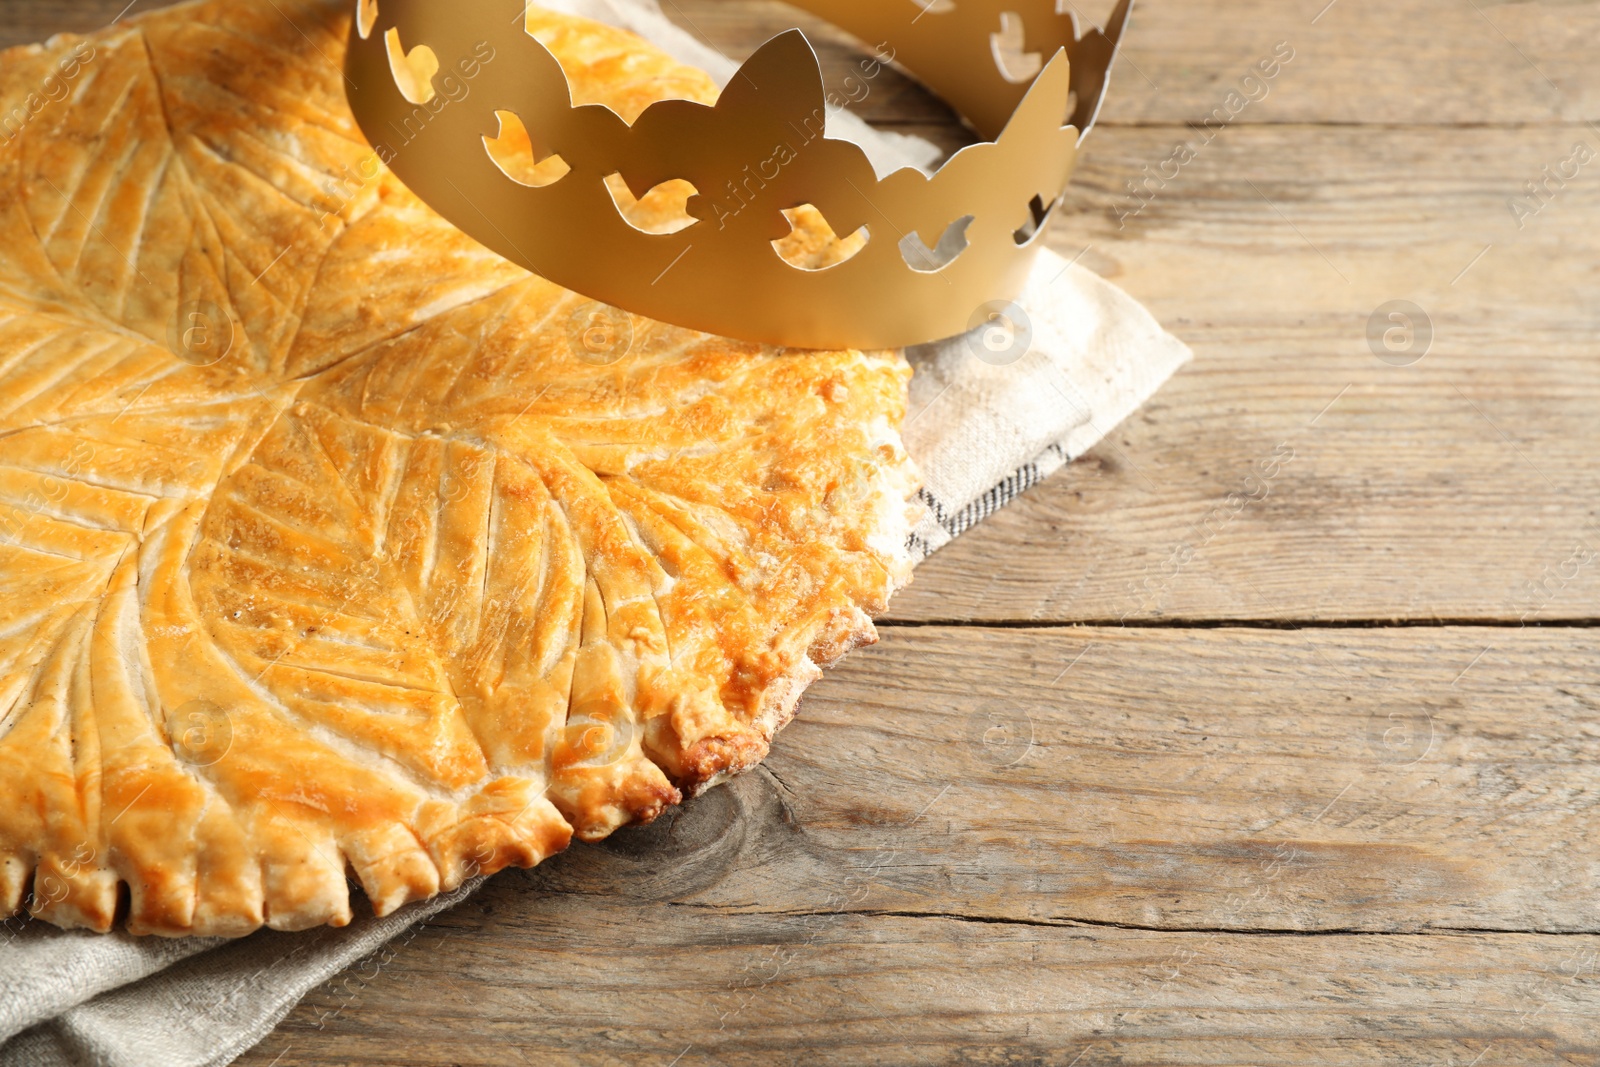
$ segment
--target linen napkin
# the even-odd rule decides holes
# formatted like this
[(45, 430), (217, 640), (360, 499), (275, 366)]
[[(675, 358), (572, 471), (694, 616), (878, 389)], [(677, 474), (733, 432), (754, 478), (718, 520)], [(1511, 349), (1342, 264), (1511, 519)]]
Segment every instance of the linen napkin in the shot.
[[(1191, 356), (1131, 297), (1084, 268), (1048, 251), (1040, 256), (1024, 295), (1009, 307), (991, 309), (967, 335), (907, 350), (915, 369), (903, 438), (926, 478), (919, 495), (927, 510), (911, 541), (920, 557), (934, 551), (1094, 444), (1136, 408)], [(265, 930), (239, 940), (138, 938), (61, 930), (19, 915), (0, 925), (0, 1067), (47, 1067), (92, 1064), (108, 1067), (221, 1067), (261, 1040), (306, 993), (357, 963), (400, 948), (422, 923), (473, 893), (481, 879), (380, 919), (362, 914), (344, 929), (326, 928), (291, 934)], [(654, 0), (547, 0), (546, 6), (628, 28), (724, 82), (736, 65), (666, 19)], [(828, 133), (860, 142), (881, 174), (903, 165), (928, 166), (938, 151), (921, 139), (873, 130), (846, 111), (830, 113)]]

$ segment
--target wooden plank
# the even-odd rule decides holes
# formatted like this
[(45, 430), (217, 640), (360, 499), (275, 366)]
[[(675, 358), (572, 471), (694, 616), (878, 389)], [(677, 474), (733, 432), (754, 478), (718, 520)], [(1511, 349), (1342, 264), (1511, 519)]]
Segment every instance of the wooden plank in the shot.
[[(690, 863), (671, 898), (729, 911), (791, 908), (885, 849), (899, 857), (873, 881), (874, 908), (1046, 921), (1079, 921), (1177, 929), (1597, 931), (1590, 876), (1600, 845), (1589, 829), (1600, 794), (1600, 691), (1591, 682), (1600, 633), (1589, 629), (1480, 630), (1475, 628), (1308, 631), (1084, 628), (1047, 630), (914, 627), (890, 629), (880, 647), (851, 659), (816, 688), (768, 761), (770, 778), (706, 801), (670, 835), (712, 842), (722, 865), (704, 885)], [(588, 851), (564, 864), (565, 888), (627, 894), (633, 881)], [(647, 861), (673, 867), (679, 858), (670, 848)]]
[(1195, 3), (1190, 0), (1140, 0), (1138, 20), (1127, 51), (1133, 70), (1120, 72), (1109, 122), (1195, 122), (1222, 104), (1259, 62), (1272, 55), (1279, 42), (1288, 42), (1296, 53), (1266, 98), (1242, 111), (1237, 121), (1426, 124), (1580, 122), (1600, 120), (1600, 71), (1591, 58), (1593, 42), (1600, 37), (1600, 5), (1590, 2), (1559, 5), (1443, 0), (1230, 0), (1226, 3)]
[[(1218, 107), (1229, 107), (1238, 123), (1514, 124), (1600, 121), (1600, 67), (1593, 62), (1593, 43), (1600, 38), (1600, 5), (1588, 0), (1560, 4), (1443, 0), (1232, 0), (1226, 3), (1185, 0), (1138, 0), (1131, 34), (1102, 121), (1109, 124), (1184, 124), (1201, 121)], [(795, 10), (773, 0), (672, 0), (662, 5), (668, 15), (732, 55), (745, 56), (774, 31), (796, 22)], [(822, 23), (799, 19), (820, 47), (825, 76), (842, 79), (855, 43)], [(902, 121), (929, 106), (887, 93), (863, 101), (862, 114), (873, 120)], [(1084, 22), (1100, 25), (1113, 5), (1110, 0), (1071, 3)], [(1262, 82), (1245, 81), (1275, 56), (1288, 59), (1275, 78)], [(1229, 102), (1230, 91), (1250, 103)]]
[[(1219, 135), (1139, 212), (1122, 221), (1124, 183), (1171, 152), (1171, 135), (1141, 128), (1098, 131), (1053, 242), (1128, 290), (1195, 349), (1198, 358), (1104, 444), (931, 558), (890, 608), (897, 619), (1136, 621), (1179, 618), (1552, 620), (1600, 617), (1600, 472), (1592, 458), (1600, 449), (1600, 304), (1593, 298), (1600, 236), (1600, 136), (1585, 133), (1598, 161), (1520, 227), (1506, 204), (1545, 159), (1560, 159), (1579, 135), (1568, 129), (1240, 127)], [(1391, 299), (1418, 303), (1433, 322), (1432, 348), (1408, 367), (1382, 361), (1368, 342), (1369, 319)]]
[(1544, 938), (1521, 935), (1381, 936), (1184, 935), (969, 922), (951, 918), (820, 914), (706, 917), (692, 909), (603, 898), (539, 895), (508, 880), (420, 931), (391, 961), (381, 956), (310, 994), (274, 1033), (238, 1062), (243, 1067), (386, 1064), (437, 1065), (569, 1064), (750, 1065), (780, 1063), (864, 1064), (1237, 1065), (1467, 1065), (1594, 1065), (1593, 1021), (1600, 1004), (1594, 975), (1600, 937)]
[(1493, 632), (1470, 628), (1334, 631), (895, 628), (817, 685), (763, 769), (713, 791), (665, 820), (505, 877), (402, 948), (313, 994), (247, 1063), (344, 1063), (384, 1062), (402, 1047), (409, 1063), (504, 1063), (513, 1049), (533, 1062), (629, 1062), (699, 1049), (682, 1062), (746, 1063), (777, 1055), (807, 1062), (972, 1062), (980, 1043), (1012, 1049), (1009, 1060), (1093, 1063), (1467, 1063), (1492, 1044), (1484, 1063), (1592, 1063), (1600, 941), (1592, 894), (1600, 691), (1591, 680), (1600, 634), (1583, 628)]

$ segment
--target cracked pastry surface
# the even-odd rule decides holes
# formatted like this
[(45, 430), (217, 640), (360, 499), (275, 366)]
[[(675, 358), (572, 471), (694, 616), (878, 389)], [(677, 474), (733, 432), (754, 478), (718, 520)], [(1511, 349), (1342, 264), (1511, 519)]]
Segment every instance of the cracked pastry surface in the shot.
[[(512, 864), (531, 866), (578, 838), (597, 839), (759, 760), (819, 667), (874, 636), (870, 617), (909, 576), (907, 500), (917, 479), (898, 437), (910, 370), (897, 352), (776, 350), (613, 315), (496, 257), (440, 220), (378, 165), (347, 112), (340, 73), (348, 5), (299, 0), (210, 0), (7, 53), (0, 63), (0, 115), (28, 114), (0, 156), (0, 917), (22, 909), (59, 926), (165, 934), (236, 934), (349, 922), (353, 880), (380, 914)], [(570, 71), (576, 100), (605, 102), (629, 119), (658, 97), (714, 98), (711, 82), (616, 29), (535, 11), (528, 22)], [(641, 225), (682, 211), (662, 187), (627, 209)]]

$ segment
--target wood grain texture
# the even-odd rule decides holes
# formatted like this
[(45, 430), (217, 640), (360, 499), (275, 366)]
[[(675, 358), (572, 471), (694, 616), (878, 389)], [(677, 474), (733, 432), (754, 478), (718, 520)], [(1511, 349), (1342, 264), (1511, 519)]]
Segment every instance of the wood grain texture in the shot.
[[(1054, 244), (1125, 288), (1196, 349), (1197, 360), (1102, 445), (924, 563), (878, 647), (858, 653), (815, 688), (763, 767), (656, 823), (492, 881), (477, 897), (316, 990), (243, 1062), (254, 1067), (341, 1064), (897, 1064), (1600, 1065), (1600, 913), (1594, 905), (1600, 633), (1599, 351), (1600, 169), (1588, 166), (1520, 221), (1510, 203), (1582, 141), (1600, 152), (1600, 2), (1490, 3), (1479, 0), (1141, 0), (1127, 56)], [(793, 11), (768, 0), (667, 0), (668, 14), (737, 55), (791, 22)], [(0, 0), (0, 44), (104, 24), (126, 0)], [(945, 108), (890, 71), (860, 105), (864, 116), (956, 146), (966, 140)], [(1403, 367), (1379, 361), (1366, 337), (1373, 310), (1396, 298), (1423, 306), (1436, 335), (1425, 357)], [(1218, 132), (1200, 125), (1282, 41), (1295, 58)], [(825, 78), (840, 79), (855, 55), (843, 36), (818, 32)], [(1175, 177), (1129, 196), (1182, 142), (1195, 152)]]
[(548, 898), (536, 912), (524, 904), (509, 880), (424, 928), (386, 965), (380, 959), (310, 995), (280, 1029), (239, 1062), (253, 1067), (325, 1064), (498, 1065), (513, 1063), (708, 1065), (804, 1064), (1119, 1065), (1469, 1065), (1594, 1065), (1593, 1016), (1600, 1006), (1593, 974), (1600, 938), (1475, 937), (1202, 935), (970, 922), (955, 917), (817, 914), (707, 919), (694, 909), (574, 897)]
[[(1444, 928), (1600, 933), (1589, 874), (1600, 849), (1589, 843), (1600, 743), (1593, 721), (1600, 690), (1584, 680), (1600, 649), (1600, 634), (1587, 630), (1524, 630), (1489, 641), (1476, 629), (1304, 631), (1078, 629), (1063, 631), (894, 628), (880, 647), (848, 664), (816, 694), (770, 764), (787, 816), (805, 830), (793, 847), (779, 834), (756, 880), (737, 879), (686, 899), (724, 909), (764, 908), (784, 886), (832, 883), (850, 871), (853, 854), (899, 845), (912, 862), (879, 880), (880, 908), (942, 911), (958, 900), (964, 913), (992, 917), (1196, 929), (1405, 930)], [(897, 837), (907, 825), (918, 828), (917, 844)]]
[[(704, 796), (663, 821), (501, 879), (389, 960), (376, 959), (311, 995), (245, 1063), (376, 1063), (403, 1047), (411, 1063), (545, 1062), (658, 1062), (745, 1063), (803, 1048), (802, 1062), (973, 1063), (1071, 1063), (1125, 1063), (1466, 1063), (1491, 1045), (1493, 1063), (1591, 1063), (1600, 940), (1591, 877), (1600, 853), (1588, 828), (1599, 780), (1593, 664), (1600, 635), (1588, 630), (1521, 630), (1485, 653), (1477, 628), (1279, 632), (1198, 629), (950, 630), (900, 627), (817, 685), (763, 769)], [(495, 1034), (494, 1049), (472, 1049), (471, 1033)]]
[[(897, 618), (1132, 622), (1185, 618), (1573, 620), (1600, 616), (1600, 565), (1567, 562), (1600, 549), (1600, 418), (1600, 302), (1600, 170), (1586, 170), (1519, 229), (1506, 201), (1541, 167), (1584, 139), (1600, 158), (1600, 135), (1565, 128), (1494, 129), (1254, 126), (1225, 130), (1119, 230), (1124, 183), (1168, 156), (1176, 132), (1145, 129), (1098, 130), (1074, 188), (1082, 212), (1065, 216), (1054, 242), (1126, 288), (1196, 349), (1196, 360), (1100, 447), (930, 559), (892, 609)], [(1381, 362), (1367, 341), (1368, 320), (1381, 305), (1400, 298), (1421, 306), (1433, 323), (1432, 348), (1408, 367)], [(1280, 453), (1293, 454), (1264, 479), (1258, 465)]]

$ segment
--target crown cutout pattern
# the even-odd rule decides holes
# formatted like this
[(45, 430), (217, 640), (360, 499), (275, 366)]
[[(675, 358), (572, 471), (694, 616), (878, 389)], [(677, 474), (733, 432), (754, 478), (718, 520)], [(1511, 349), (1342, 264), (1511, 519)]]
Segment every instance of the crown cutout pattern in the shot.
[[(964, 332), (975, 308), (1019, 295), (1100, 106), (1133, 0), (1120, 0), (1104, 30), (1079, 31), (1075, 17), (1057, 14), (1054, 0), (795, 0), (794, 4), (885, 50), (989, 140), (958, 151), (931, 175), (906, 167), (879, 180), (862, 148), (825, 135), (827, 100), (817, 56), (799, 29), (773, 36), (743, 64), (713, 105), (670, 99), (651, 104), (631, 124), (601, 104), (573, 106), (570, 84), (552, 53), (522, 29), (523, 0), (358, 0), (346, 63), (351, 109), (380, 159), (423, 200), (473, 239), (565, 288), (650, 318), (749, 341), (814, 348), (895, 348)], [(642, 206), (682, 205), (670, 225)], [(452, 72), (472, 70), (469, 93)]]

